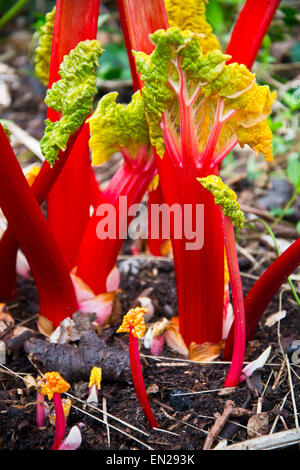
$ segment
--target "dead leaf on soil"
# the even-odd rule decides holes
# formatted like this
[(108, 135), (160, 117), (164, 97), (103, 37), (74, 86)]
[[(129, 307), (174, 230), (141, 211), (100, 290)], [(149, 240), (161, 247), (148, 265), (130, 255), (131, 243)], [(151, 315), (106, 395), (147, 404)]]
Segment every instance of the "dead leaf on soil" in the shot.
[(260, 435), (264, 435), (268, 434), (269, 428), (269, 420), (268, 413), (264, 412), (258, 414), (256, 414), (250, 417), (247, 424), (247, 431), (248, 435), (251, 439), (253, 437), (257, 437)]
[(286, 317), (286, 310), (282, 310), (268, 316), (265, 322), (265, 326), (271, 327), (279, 321)]
[(15, 322), (13, 318), (9, 312), (7, 311), (7, 307), (5, 303), (0, 303), (0, 321), (3, 322), (9, 327), (13, 326)]
[(51, 335), (53, 333), (54, 329), (53, 323), (50, 320), (43, 316), (39, 315), (38, 321), (37, 323), (37, 327), (40, 333), (47, 337)]
[(189, 353), (188, 349), (180, 333), (176, 327), (172, 325), (169, 325), (166, 332), (165, 339), (167, 344), (169, 348), (175, 352), (176, 352), (185, 357), (188, 357)]
[(36, 379), (31, 375), (29, 374), (25, 376), (24, 376), (23, 380), (24, 380), (25, 385), (28, 390), (32, 389), (36, 389), (37, 385)]
[(225, 343), (224, 341), (220, 341), (220, 342), (215, 344), (213, 343), (206, 342), (200, 345), (199, 345), (194, 342), (190, 344), (189, 354), (189, 358), (194, 361), (205, 362), (210, 362), (216, 360), (220, 355)]

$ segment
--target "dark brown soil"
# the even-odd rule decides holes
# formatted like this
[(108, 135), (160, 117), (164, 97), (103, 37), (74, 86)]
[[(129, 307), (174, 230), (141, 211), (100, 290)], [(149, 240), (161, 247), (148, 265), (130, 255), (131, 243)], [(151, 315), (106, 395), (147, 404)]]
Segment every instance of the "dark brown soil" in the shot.
[[(266, 327), (262, 322), (251, 345), (246, 360), (255, 359), (269, 344), (273, 347), (270, 360), (275, 366), (266, 366), (248, 384), (244, 382), (225, 396), (215, 392), (181, 397), (178, 404), (171, 401), (172, 391), (196, 392), (222, 389), (229, 364), (202, 365), (179, 361), (180, 357), (165, 347), (161, 355), (167, 359), (143, 358), (143, 368), (146, 387), (156, 385), (149, 397), (161, 431), (150, 431), (131, 384), (107, 383), (104, 376), (98, 408), (102, 408), (102, 397), (106, 397), (108, 413), (127, 422), (128, 427), (110, 418), (108, 422), (120, 430), (109, 430), (110, 447), (106, 425), (96, 419), (103, 419), (102, 413), (83, 404), (88, 395), (88, 382), (71, 383), (72, 406), (67, 425), (68, 430), (74, 424), (83, 423), (81, 450), (93, 449), (98, 450), (112, 449), (117, 450), (147, 449), (162, 450), (202, 450), (207, 433), (214, 422), (216, 412), (222, 413), (226, 400), (233, 400), (237, 407), (255, 410), (259, 394), (263, 396), (262, 410), (268, 412), (270, 427), (275, 419), (282, 400), (290, 390), (286, 372), (282, 373), (282, 379), (273, 391), (274, 379), (282, 359), (278, 346), (278, 336), (277, 325)], [(47, 423), (44, 429), (37, 429), (35, 422), (35, 391), (26, 389), (23, 380), (2, 369), (0, 375), (0, 450), (49, 449), (53, 441), (54, 427)], [(150, 295), (156, 308), (155, 318), (176, 314), (176, 292), (172, 261), (147, 261), (138, 262), (138, 273), (122, 275), (120, 302), (124, 312), (133, 304), (135, 299), (148, 286), (153, 289)], [(20, 285), (18, 298), (9, 306), (17, 324), (39, 310), (34, 284), (24, 280)], [(287, 316), (280, 324), (280, 333), (283, 339), (292, 335), (296, 339), (300, 337), (299, 313), (288, 289), (283, 295), (283, 306), (287, 311)], [(19, 375), (28, 374), (37, 375), (36, 369), (22, 348), (13, 354), (8, 353), (5, 366)], [(217, 439), (226, 438), (228, 443), (242, 441), (248, 438), (246, 429), (248, 416), (233, 418), (225, 427)], [(293, 405), (289, 394), (277, 425), (276, 431), (295, 427)], [(278, 295), (273, 301), (266, 314), (278, 311)], [(296, 406), (300, 408), (299, 383), (295, 383)], [(246, 292), (254, 280), (243, 277)], [(36, 329), (34, 319), (25, 326)], [(129, 424), (143, 431), (146, 435), (129, 428)], [(149, 351), (141, 348), (141, 352), (149, 356)], [(132, 437), (121, 434), (121, 430)], [(87, 416), (84, 412), (88, 412), (93, 416)], [(126, 335), (121, 339), (127, 342)]]

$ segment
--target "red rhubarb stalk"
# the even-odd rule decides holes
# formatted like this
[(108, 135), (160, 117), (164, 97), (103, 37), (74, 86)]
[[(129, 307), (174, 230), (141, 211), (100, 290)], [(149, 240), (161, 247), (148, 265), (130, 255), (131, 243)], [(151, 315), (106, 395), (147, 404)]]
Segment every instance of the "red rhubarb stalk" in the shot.
[(232, 298), (234, 314), (234, 346), (231, 365), (225, 381), (225, 387), (235, 387), (239, 382), (243, 364), (245, 350), (246, 340), (245, 314), (243, 292), (241, 279), (238, 262), (233, 224), (229, 218), (224, 217), (224, 232), (226, 255), (230, 279), (230, 283), (232, 294)]
[(145, 328), (144, 315), (147, 311), (147, 309), (137, 307), (137, 308), (130, 310), (123, 318), (122, 324), (117, 331), (118, 333), (125, 332), (129, 333), (129, 353), (132, 377), (136, 393), (140, 404), (148, 421), (151, 428), (158, 428), (158, 424), (150, 405), (147, 395), (143, 377), (138, 344), (138, 338), (142, 338), (144, 336)]
[(135, 0), (117, 0), (118, 9), (126, 47), (133, 81), (133, 88), (135, 92), (142, 87), (142, 82), (136, 70), (135, 60), (132, 54), (132, 50), (139, 50), (148, 54), (152, 52), (154, 46), (149, 37), (149, 35), (158, 29), (168, 27), (168, 20), (163, 0), (153, 0), (150, 2), (147, 0), (139, 0), (138, 2)]
[(55, 437), (51, 450), (58, 450), (59, 445), (60, 443), (63, 439), (65, 435), (66, 427), (66, 423), (62, 402), (61, 395), (58, 393), (54, 393), (53, 397), (53, 401), (55, 410), (55, 416), (56, 422)]
[[(89, 134), (88, 126), (84, 126), (71, 153), (69, 161), (51, 191), (47, 200), (48, 218), (51, 229), (68, 262), (70, 267), (74, 266), (78, 248), (88, 220), (91, 201), (89, 187), (91, 164), (88, 144)], [(57, 0), (50, 67), (49, 88), (59, 79), (58, 69), (63, 57), (81, 41), (96, 38), (100, 0)], [(59, 119), (58, 113), (49, 109), (47, 115), (50, 120), (54, 121)]]
[(77, 308), (77, 303), (72, 282), (63, 257), (50, 231), (46, 220), (24, 176), (19, 164), (1, 125), (0, 127), (0, 139), (2, 147), (2, 155), (0, 169), (0, 205), (7, 220), (31, 268), (37, 287), (40, 304), (40, 314), (48, 318), (56, 327), (65, 316), (71, 315)]
[[(148, 54), (153, 51), (154, 46), (149, 37), (155, 30), (168, 27), (168, 18), (163, 0), (154, 0), (150, 2), (146, 0), (140, 0), (137, 5), (136, 0), (117, 0), (121, 24), (129, 61), (133, 83), (133, 87), (134, 91), (141, 89), (143, 84), (141, 79), (137, 72), (132, 50), (137, 50), (142, 51)], [(152, 204), (163, 203), (162, 192), (159, 184), (158, 188), (148, 193), (149, 194), (148, 203), (148, 210), (150, 215)], [(151, 230), (149, 230), (148, 238), (149, 248), (151, 253), (158, 256), (161, 252), (162, 244), (166, 241), (160, 239), (152, 240), (151, 235)], [(149, 220), (149, 229), (151, 225), (151, 220)]]
[(271, 22), (280, 3), (280, 0), (247, 0), (236, 21), (226, 52), (233, 57), (229, 62), (237, 62), (241, 64), (245, 64), (248, 68), (251, 68), (255, 60), (264, 37), (266, 34)]
[[(268, 305), (280, 287), (300, 264), (300, 237), (273, 262), (256, 282), (245, 298), (246, 328), (246, 341), (252, 340), (258, 324), (262, 317), (262, 316)], [(233, 333), (232, 328), (227, 339), (224, 351), (224, 358), (226, 359), (230, 357), (233, 346)]]
[[(106, 279), (110, 272), (116, 264), (117, 257), (123, 242), (127, 235), (127, 228), (134, 215), (128, 216), (127, 211), (131, 205), (140, 202), (156, 171), (154, 158), (150, 157), (148, 164), (144, 156), (141, 161), (133, 159), (129, 159), (123, 163), (121, 167), (112, 178), (108, 186), (102, 193), (99, 202), (99, 209), (104, 204), (110, 204), (116, 215), (116, 229), (110, 238), (100, 239), (97, 226), (101, 220), (100, 214), (96, 210), (90, 220), (84, 235), (80, 248), (77, 261), (77, 269), (76, 274), (97, 294), (106, 292)], [(124, 197), (126, 198), (126, 207), (123, 207), (121, 202)], [(141, 147), (139, 151), (140, 154), (145, 153), (145, 148)]]
[(155, 256), (164, 256), (164, 245), (170, 238), (164, 238), (162, 233), (158, 232), (156, 238), (153, 237), (152, 226), (151, 208), (156, 206), (160, 206), (164, 204), (164, 200), (161, 185), (158, 181), (158, 186), (154, 189), (148, 190), (148, 229), (149, 227), (148, 236), (148, 247), (151, 254)]
[[(11, 300), (17, 295), (16, 276), (16, 258), (19, 245), (9, 225), (3, 235), (0, 242), (0, 281), (0, 300)], [(41, 204), (46, 198), (57, 177), (61, 171), (65, 164), (81, 129), (81, 128), (72, 136), (71, 136), (68, 142), (67, 148), (64, 152), (60, 151), (58, 160), (54, 166), (50, 166), (48, 162), (45, 161), (31, 188), (38, 203)]]
[[(165, 154), (161, 162), (158, 161), (159, 174), (165, 201), (170, 208), (176, 203), (183, 213), (190, 206), (192, 210), (189, 221), (182, 219), (182, 226), (176, 217), (171, 217), (171, 236), (176, 278), (177, 295), (179, 322), (179, 328), (185, 342), (188, 346), (192, 342), (199, 344), (206, 342), (218, 343), (221, 339), (222, 333), (223, 301), (224, 297), (224, 240), (222, 228), (222, 217), (218, 207), (214, 203), (213, 196), (196, 182), (196, 177), (208, 176), (206, 171), (175, 167), (175, 172), (169, 156)], [(200, 246), (189, 249), (188, 245), (194, 241), (186, 236), (184, 228), (192, 227), (192, 223), (196, 227)], [(166, 166), (168, 161), (167, 171), (161, 171), (162, 164)]]

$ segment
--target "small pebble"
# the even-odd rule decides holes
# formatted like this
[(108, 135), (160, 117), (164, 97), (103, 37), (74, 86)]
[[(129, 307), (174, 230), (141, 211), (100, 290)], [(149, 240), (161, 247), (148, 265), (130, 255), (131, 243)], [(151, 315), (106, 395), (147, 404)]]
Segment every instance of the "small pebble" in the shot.
[(181, 393), (185, 393), (189, 392), (185, 389), (173, 389), (170, 393), (170, 403), (174, 410), (179, 411), (189, 410), (190, 409), (192, 405), (190, 400), (188, 396), (186, 395), (180, 395), (176, 396), (176, 395)]

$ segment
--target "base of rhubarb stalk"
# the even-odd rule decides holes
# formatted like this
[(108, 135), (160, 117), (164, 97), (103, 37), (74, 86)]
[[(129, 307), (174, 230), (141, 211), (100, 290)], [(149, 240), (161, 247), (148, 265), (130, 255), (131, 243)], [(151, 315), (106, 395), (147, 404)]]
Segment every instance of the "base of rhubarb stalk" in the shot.
[(219, 207), (215, 205), (213, 196), (200, 185), (196, 178), (206, 176), (201, 170), (190, 167), (186, 168), (175, 167), (166, 152), (162, 160), (157, 158), (158, 168), (164, 199), (171, 209), (172, 204), (179, 204), (182, 209), (182, 220), (184, 221), (185, 206), (192, 205), (193, 209), (192, 216), (192, 230), (195, 231), (196, 221), (196, 204), (202, 205), (204, 212), (201, 226), (197, 227), (198, 234), (203, 230), (203, 246), (198, 249), (187, 249), (187, 244), (194, 241), (185, 237), (185, 224), (182, 222), (182, 238), (176, 239), (178, 227), (175, 220), (171, 221), (171, 235), (176, 278), (178, 304), (179, 330), (187, 346), (192, 342), (199, 344), (207, 342), (218, 343), (222, 338), (222, 333), (224, 293), (224, 240), (222, 228), (222, 215)]

